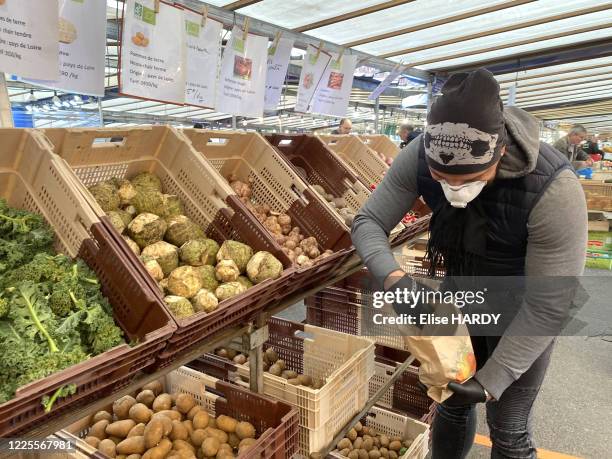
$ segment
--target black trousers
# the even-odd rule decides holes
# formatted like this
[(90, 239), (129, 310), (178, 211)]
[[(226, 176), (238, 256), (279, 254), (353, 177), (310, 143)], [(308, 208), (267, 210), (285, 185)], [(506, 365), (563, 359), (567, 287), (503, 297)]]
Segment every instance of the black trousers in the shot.
[[(531, 411), (543, 381), (550, 359), (553, 343), (548, 347), (525, 373), (505, 390), (499, 401), (486, 402), (486, 414), (492, 443), (491, 458), (536, 459), (536, 451), (531, 432)], [(450, 407), (440, 404), (432, 425), (432, 459), (462, 459), (466, 457), (474, 441), (476, 426), (476, 405), (470, 405)], [(491, 355), (499, 342), (500, 337), (471, 337), (476, 357), (477, 368), (481, 367)]]

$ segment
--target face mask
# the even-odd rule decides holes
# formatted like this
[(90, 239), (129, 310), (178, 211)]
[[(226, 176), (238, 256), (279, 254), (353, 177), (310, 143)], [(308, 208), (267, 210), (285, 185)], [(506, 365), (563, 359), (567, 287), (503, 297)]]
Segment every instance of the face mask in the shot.
[(439, 180), (446, 198), (453, 207), (460, 208), (465, 208), (467, 204), (477, 197), (487, 183), (487, 181), (476, 181), (470, 182), (457, 186), (452, 186), (444, 180)]

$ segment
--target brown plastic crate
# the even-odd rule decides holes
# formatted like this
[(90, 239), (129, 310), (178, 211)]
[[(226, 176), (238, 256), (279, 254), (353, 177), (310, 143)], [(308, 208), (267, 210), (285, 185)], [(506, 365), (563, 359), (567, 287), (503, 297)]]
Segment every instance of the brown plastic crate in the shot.
[[(54, 417), (120, 389), (131, 381), (137, 372), (152, 365), (156, 356), (165, 346), (176, 327), (168, 314), (158, 304), (148, 286), (133, 269), (96, 215), (91, 211), (51, 153), (44, 137), (38, 132), (20, 129), (1, 129), (0, 134), (0, 196), (6, 198), (10, 206), (21, 208), (42, 214), (56, 232), (55, 250), (73, 257), (78, 255), (94, 270), (101, 284), (103, 294), (109, 299), (115, 320), (124, 332), (127, 340), (137, 342), (135, 346), (121, 345), (97, 356), (18, 389), (16, 397), (0, 406), (0, 436), (16, 435), (46, 422)], [(66, 384), (77, 384), (76, 394), (57, 400), (51, 413), (44, 413), (41, 403), (41, 396), (49, 395)]]
[[(238, 457), (242, 459), (268, 458), (281, 459), (289, 459), (296, 453), (298, 438), (298, 412), (288, 404), (228, 383), (212, 376), (186, 367), (182, 367), (166, 375), (164, 379), (165, 391), (191, 394), (208, 413), (214, 416), (225, 415), (253, 424), (259, 436), (254, 446)], [(91, 415), (76, 422), (56, 435), (62, 438), (69, 439), (80, 445), (79, 437), (84, 437), (89, 429)], [(85, 447), (90, 453), (90, 457), (106, 457), (97, 450)]]
[(305, 237), (314, 236), (319, 242), (321, 251), (329, 249), (334, 250), (334, 254), (318, 261), (313, 268), (299, 268), (294, 282), (300, 279), (307, 283), (311, 284), (314, 276), (331, 272), (354, 251), (349, 230), (342, 220), (314, 190), (304, 182), (293, 168), (287, 165), (280, 155), (260, 134), (251, 132), (211, 131), (196, 129), (184, 129), (185, 133), (196, 150), (224, 177), (235, 175), (244, 182), (251, 179), (253, 192), (252, 199), (256, 204), (268, 204), (272, 210), (285, 213), (291, 217), (293, 225), (300, 228)]
[[(113, 177), (131, 177), (140, 172), (149, 171), (159, 176), (166, 192), (177, 195), (183, 203), (186, 215), (204, 228), (208, 236), (220, 242), (226, 239), (233, 239), (249, 244), (255, 251), (264, 250), (269, 251), (282, 261), (286, 269), (280, 279), (266, 281), (251, 288), (245, 293), (220, 303), (220, 307), (212, 313), (199, 313), (187, 318), (173, 318), (179, 327), (170, 339), (167, 347), (158, 357), (156, 366), (162, 367), (170, 363), (175, 355), (187, 351), (221, 330), (247, 321), (257, 314), (264, 306), (293, 291), (291, 280), (295, 272), (289, 260), (259, 222), (255, 220), (221, 177), (192, 147), (182, 133), (170, 127), (160, 126), (147, 126), (138, 128), (116, 129), (54, 129), (44, 130), (55, 150), (65, 161), (66, 169), (83, 194), (87, 202), (97, 215), (105, 215), (85, 187)], [(156, 284), (116, 230), (107, 222), (108, 231), (122, 248), (124, 254), (155, 293), (157, 301), (162, 307), (166, 308), (162, 295)]]
[(365, 186), (369, 189), (371, 185), (375, 185), (380, 182), (388, 169), (388, 165), (381, 159), (364, 143), (356, 136), (350, 135), (321, 135), (320, 138), (328, 147), (338, 154), (343, 161), (351, 168), (360, 179)]
[(390, 138), (385, 135), (379, 135), (359, 135), (359, 138), (372, 150), (383, 155), (388, 158), (395, 159), (400, 151), (399, 146), (394, 143)]

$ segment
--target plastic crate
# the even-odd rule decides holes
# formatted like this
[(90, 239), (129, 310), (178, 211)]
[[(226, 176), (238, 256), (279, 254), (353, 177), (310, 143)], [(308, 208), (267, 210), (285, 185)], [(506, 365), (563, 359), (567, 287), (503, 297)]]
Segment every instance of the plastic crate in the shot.
[(390, 138), (385, 135), (360, 135), (359, 138), (372, 150), (383, 155), (388, 158), (395, 159), (401, 150)]
[(588, 197), (592, 195), (599, 196), (604, 196), (612, 198), (612, 183), (606, 183), (598, 181), (588, 181), (582, 180), (580, 181), (586, 196)]
[[(186, 215), (204, 228), (208, 236), (220, 243), (226, 239), (234, 239), (249, 244), (255, 251), (264, 250), (272, 253), (283, 262), (285, 270), (279, 279), (265, 281), (251, 288), (247, 292), (222, 302), (217, 310), (208, 314), (201, 312), (186, 318), (174, 318), (178, 328), (170, 340), (167, 347), (158, 357), (156, 365), (162, 367), (170, 363), (175, 355), (187, 351), (221, 330), (247, 321), (253, 317), (265, 306), (297, 288), (291, 281), (295, 272), (289, 260), (259, 222), (254, 219), (231, 189), (219, 175), (192, 147), (182, 133), (170, 127), (158, 126), (121, 129), (51, 129), (45, 131), (53, 146), (55, 152), (65, 160), (66, 168), (88, 203), (97, 215), (105, 215), (85, 187), (113, 177), (128, 178), (144, 171), (150, 171), (160, 177), (165, 191), (177, 195), (183, 203)], [(149, 284), (161, 306), (167, 308), (157, 285), (114, 228), (107, 222), (109, 230), (135, 268)]]
[[(310, 452), (319, 450), (331, 441), (336, 433), (364, 406), (368, 398), (368, 382), (374, 373), (374, 344), (367, 339), (307, 325), (295, 323), (277, 318), (273, 318), (268, 322), (269, 338), (264, 347), (272, 347), (285, 362), (288, 368), (302, 374), (307, 374), (316, 379), (325, 379), (325, 385), (320, 389), (314, 389), (303, 386), (293, 386), (284, 379), (264, 372), (263, 393), (277, 399), (283, 400), (299, 409), (299, 452), (307, 457)], [(245, 381), (249, 380), (249, 365), (236, 365), (235, 373)], [(199, 364), (209, 365), (221, 359), (210, 355), (207, 360)]]
[(339, 155), (342, 160), (355, 172), (365, 186), (369, 189), (372, 184), (377, 185), (390, 167), (381, 159), (364, 143), (356, 136), (350, 135), (343, 135), (339, 136), (331, 135), (323, 135), (318, 137), (330, 148)]
[(314, 236), (319, 242), (321, 251), (329, 249), (333, 250), (335, 254), (317, 261), (312, 268), (298, 268), (294, 281), (312, 284), (314, 280), (324, 278), (354, 252), (349, 230), (341, 218), (329, 207), (328, 203), (306, 184), (292, 167), (288, 166), (277, 151), (258, 133), (248, 132), (214, 131), (195, 129), (183, 130), (195, 149), (224, 177), (235, 175), (244, 182), (251, 180), (253, 193), (252, 200), (257, 204), (268, 204), (273, 211), (285, 213), (291, 217), (292, 225), (300, 228), (305, 237)]
[[(150, 288), (138, 275), (99, 219), (91, 210), (50, 151), (45, 138), (38, 132), (20, 129), (1, 129), (0, 134), (0, 196), (7, 199), (9, 205), (41, 214), (56, 231), (55, 249), (71, 257), (80, 256), (96, 274), (104, 294), (112, 305), (115, 322), (122, 328), (128, 341), (138, 342), (136, 346), (121, 345), (97, 356), (18, 389), (15, 397), (0, 406), (0, 437), (16, 436), (25, 431), (44, 424), (52, 418), (120, 389), (129, 383), (137, 372), (152, 365), (157, 355), (177, 328), (171, 318), (159, 304)], [(68, 384), (76, 384), (76, 394), (58, 400), (50, 413), (44, 413), (41, 398)]]
[[(249, 391), (187, 367), (181, 367), (165, 376), (164, 380), (165, 390), (171, 393), (188, 393), (212, 416), (226, 415), (253, 424), (259, 436), (256, 443), (248, 451), (238, 457), (246, 459), (264, 458), (287, 459), (291, 458), (297, 450), (298, 430), (298, 412), (288, 404)], [(61, 437), (71, 439), (78, 444), (84, 443), (77, 439), (85, 437), (89, 429), (91, 416), (79, 420), (56, 435)], [(90, 446), (91, 457), (100, 457), (101, 453)]]
[[(425, 459), (429, 451), (429, 425), (406, 416), (376, 406), (371, 409), (365, 419), (365, 425), (374, 429), (379, 432), (391, 437), (399, 437), (403, 439), (412, 439), (412, 444), (400, 459)], [(338, 459), (345, 459), (345, 457), (334, 451), (329, 455)]]

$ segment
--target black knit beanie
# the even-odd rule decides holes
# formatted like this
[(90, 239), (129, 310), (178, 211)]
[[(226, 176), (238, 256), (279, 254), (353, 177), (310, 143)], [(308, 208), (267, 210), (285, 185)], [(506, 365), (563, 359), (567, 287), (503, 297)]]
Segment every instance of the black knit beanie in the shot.
[(427, 117), (427, 125), (425, 129), (424, 141), (427, 163), (433, 169), (444, 173), (459, 174), (466, 174), (484, 171), (500, 159), (502, 147), (506, 137), (503, 114), (503, 104), (500, 97), (500, 88), (492, 73), (483, 68), (469, 73), (461, 73), (452, 75), (442, 88), (442, 94), (434, 100)]

